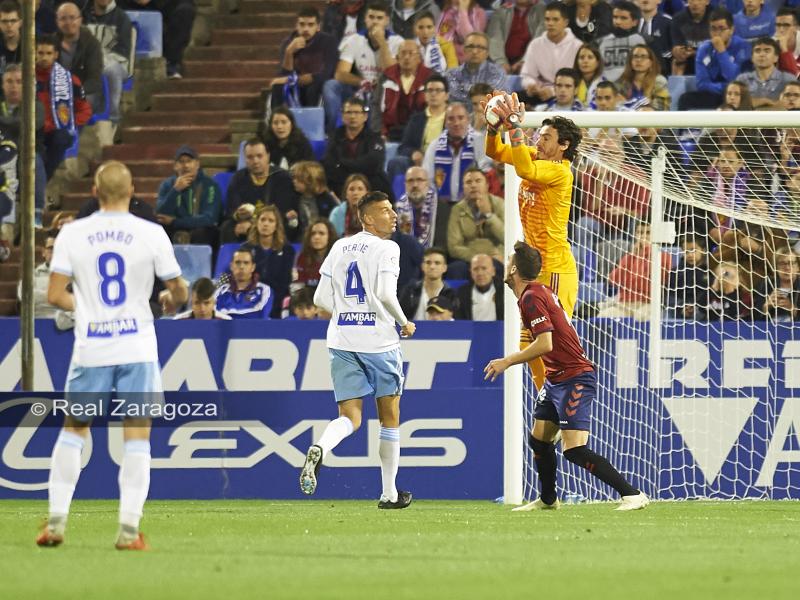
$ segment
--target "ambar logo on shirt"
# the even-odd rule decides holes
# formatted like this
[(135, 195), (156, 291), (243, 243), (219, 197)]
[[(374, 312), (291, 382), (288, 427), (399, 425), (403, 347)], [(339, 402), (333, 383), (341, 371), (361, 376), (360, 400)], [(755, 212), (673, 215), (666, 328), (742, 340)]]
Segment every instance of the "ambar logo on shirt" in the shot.
[(138, 325), (136, 319), (131, 318), (100, 322), (90, 322), (88, 326), (87, 337), (112, 337), (137, 333), (138, 331)]

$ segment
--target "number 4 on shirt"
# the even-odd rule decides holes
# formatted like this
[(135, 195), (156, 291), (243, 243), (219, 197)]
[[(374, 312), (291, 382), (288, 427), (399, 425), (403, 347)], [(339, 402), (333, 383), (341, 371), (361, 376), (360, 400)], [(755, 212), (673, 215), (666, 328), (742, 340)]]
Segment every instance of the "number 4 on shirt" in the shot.
[(366, 302), (366, 292), (363, 286), (363, 281), (359, 270), (357, 261), (352, 261), (347, 268), (347, 276), (345, 284), (345, 292), (344, 297), (349, 298), (356, 297), (359, 304), (362, 304)]

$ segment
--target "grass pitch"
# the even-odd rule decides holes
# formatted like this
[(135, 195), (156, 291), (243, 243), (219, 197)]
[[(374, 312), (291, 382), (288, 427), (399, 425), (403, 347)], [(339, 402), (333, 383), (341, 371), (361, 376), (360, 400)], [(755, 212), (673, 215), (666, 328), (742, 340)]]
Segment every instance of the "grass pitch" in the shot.
[(703, 502), (657, 503), (640, 512), (614, 513), (611, 505), (571, 505), (554, 512), (521, 513), (487, 502), (415, 501), (408, 510), (378, 511), (374, 502), (340, 501), (148, 501), (142, 526), (154, 550), (148, 553), (118, 552), (113, 549), (117, 504), (112, 501), (74, 501), (65, 546), (42, 550), (34, 545), (35, 532), (47, 506), (44, 501), (0, 501), (0, 598), (158, 599), (177, 598), (237, 600), (247, 598), (437, 599), (442, 598), (624, 598), (628, 599), (751, 598), (775, 599), (800, 597), (800, 505), (795, 502)]

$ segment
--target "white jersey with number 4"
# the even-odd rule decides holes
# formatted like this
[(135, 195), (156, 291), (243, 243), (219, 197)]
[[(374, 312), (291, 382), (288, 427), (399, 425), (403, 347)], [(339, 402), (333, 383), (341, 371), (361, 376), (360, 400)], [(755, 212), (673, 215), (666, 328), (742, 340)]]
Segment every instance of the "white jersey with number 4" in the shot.
[(399, 274), (399, 247), (394, 241), (382, 239), (370, 233), (362, 231), (350, 237), (337, 240), (320, 268), (320, 274), (331, 278), (334, 300), (334, 311), (327, 330), (327, 346), (332, 349), (369, 353), (386, 352), (399, 347), (399, 336), (396, 329), (395, 320), (377, 297), (379, 272), (388, 272), (394, 274), (394, 287), (392, 291), (396, 296), (396, 278)]
[(153, 290), (154, 274), (164, 281), (179, 277), (180, 270), (170, 241), (162, 227), (127, 213), (100, 211), (64, 226), (56, 239), (50, 270), (71, 277), (75, 303), (75, 342), (71, 364), (86, 367), (94, 367), (158, 361), (157, 345), (149, 299)]

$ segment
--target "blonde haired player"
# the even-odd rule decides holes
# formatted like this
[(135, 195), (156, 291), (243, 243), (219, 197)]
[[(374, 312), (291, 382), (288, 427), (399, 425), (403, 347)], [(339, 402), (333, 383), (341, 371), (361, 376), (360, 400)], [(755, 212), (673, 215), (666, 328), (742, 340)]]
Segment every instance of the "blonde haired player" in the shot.
[[(521, 124), (525, 109), (524, 104), (519, 102), (516, 94), (495, 91), (481, 102), (482, 110), (494, 96), (502, 96), (492, 110), (500, 119), (495, 126), (488, 125), (485, 146), (488, 157), (514, 166), (521, 179), (518, 194), (519, 211), (526, 242), (539, 251), (542, 257), (542, 270), (536, 280), (553, 289), (571, 319), (577, 299), (578, 287), (577, 268), (567, 236), (573, 184), (573, 177), (570, 166), (582, 137), (581, 131), (571, 120), (557, 116), (543, 120), (535, 147), (527, 146)], [(541, 389), (545, 380), (545, 367), (540, 357), (528, 362), (537, 388)], [(522, 328), (520, 336), (520, 347), (526, 347), (532, 340), (529, 330)], [(504, 143), (498, 133), (500, 125), (510, 134), (510, 146)]]

